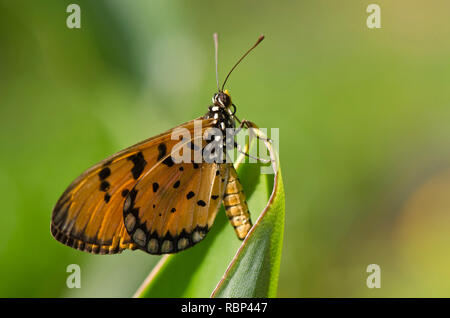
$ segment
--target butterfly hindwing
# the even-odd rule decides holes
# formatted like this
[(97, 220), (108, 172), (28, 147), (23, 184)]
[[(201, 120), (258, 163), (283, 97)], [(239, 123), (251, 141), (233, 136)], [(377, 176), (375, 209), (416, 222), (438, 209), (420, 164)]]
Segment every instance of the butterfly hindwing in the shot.
[[(141, 178), (145, 175), (156, 165), (170, 154), (171, 150), (180, 140), (171, 140), (172, 129), (164, 133), (144, 141), (128, 148), (104, 160), (86, 171), (73, 182), (62, 195), (54, 208), (52, 215), (51, 232), (56, 239), (69, 246), (92, 253), (109, 254), (118, 253), (125, 249), (135, 249), (136, 245), (131, 239), (124, 226), (123, 211), (123, 205), (131, 190)], [(186, 128), (191, 134), (194, 130), (194, 120), (175, 128)], [(202, 120), (202, 129), (210, 126), (211, 120)]]
[(211, 227), (222, 201), (228, 179), (230, 164), (226, 163), (220, 164), (203, 162), (199, 163), (181, 163), (168, 166), (161, 162), (140, 179), (130, 192), (124, 205), (124, 221), (126, 228), (132, 239), (139, 248), (151, 254), (173, 253), (187, 248), (197, 243), (203, 239)]

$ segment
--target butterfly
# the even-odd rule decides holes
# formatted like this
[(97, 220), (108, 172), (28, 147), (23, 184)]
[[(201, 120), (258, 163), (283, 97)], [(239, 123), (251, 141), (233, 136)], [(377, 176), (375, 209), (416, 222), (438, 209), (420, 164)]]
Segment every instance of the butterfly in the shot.
[[(233, 135), (231, 139), (222, 137), (227, 129), (236, 128), (236, 121), (240, 124), (239, 129), (248, 127), (250, 122), (236, 118), (236, 107), (232, 102), (230, 94), (224, 87), (231, 73), (247, 54), (255, 48), (265, 37), (261, 35), (255, 44), (241, 57), (228, 74), (221, 89), (219, 85), (217, 66), (218, 45), (217, 34), (214, 34), (215, 46), (216, 76), (218, 92), (214, 94), (211, 105), (204, 116), (180, 125), (161, 134), (138, 143), (113, 155), (90, 168), (73, 181), (58, 200), (52, 212), (51, 233), (56, 240), (75, 249), (96, 254), (112, 254), (119, 253), (126, 249), (139, 249), (151, 254), (162, 254), (175, 253), (186, 249), (203, 240), (212, 226), (221, 204), (223, 204), (227, 215), (239, 239), (243, 240), (252, 226), (250, 214), (243, 189), (233, 164), (222, 159), (227, 156), (227, 149), (236, 148), (242, 152)], [(175, 150), (180, 150), (191, 159), (195, 151), (199, 152), (203, 155), (201, 162), (181, 161), (174, 160)], [(188, 131), (190, 139), (182, 141), (173, 138), (174, 131)], [(200, 135), (196, 129), (196, 123), (201, 123)], [(209, 146), (209, 160), (205, 160), (205, 153)]]

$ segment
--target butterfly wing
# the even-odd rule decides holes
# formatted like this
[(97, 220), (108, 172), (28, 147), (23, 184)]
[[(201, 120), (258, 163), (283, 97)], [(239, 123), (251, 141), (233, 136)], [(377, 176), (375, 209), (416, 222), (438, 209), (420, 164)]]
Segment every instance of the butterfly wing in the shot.
[(222, 201), (228, 179), (231, 164), (227, 163), (218, 164), (202, 162), (203, 163), (179, 163), (168, 167), (162, 163), (158, 164), (139, 180), (129, 194), (124, 205), (124, 224), (130, 236), (139, 248), (151, 254), (159, 254), (172, 253), (189, 248), (203, 239), (211, 227)]
[[(51, 233), (57, 240), (73, 248), (98, 254), (111, 254), (118, 253), (125, 249), (135, 249), (136, 245), (131, 239), (124, 226), (123, 215), (123, 204), (130, 191), (142, 177), (148, 173), (158, 162), (163, 162), (172, 149), (180, 141), (171, 139), (173, 130), (179, 128), (186, 128), (190, 133), (194, 132), (194, 120), (128, 148), (104, 160), (86, 171), (71, 184), (59, 199), (52, 213)], [(199, 118), (202, 122), (202, 131), (211, 125), (212, 120)]]

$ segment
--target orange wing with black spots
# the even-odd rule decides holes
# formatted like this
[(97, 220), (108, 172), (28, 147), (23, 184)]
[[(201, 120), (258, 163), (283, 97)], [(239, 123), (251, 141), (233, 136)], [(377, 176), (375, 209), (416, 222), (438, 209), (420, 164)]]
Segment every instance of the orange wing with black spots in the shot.
[[(76, 179), (61, 196), (53, 210), (51, 226), (51, 233), (59, 241), (73, 248), (98, 254), (111, 254), (118, 253), (125, 249), (140, 249), (152, 254), (173, 253), (190, 247), (203, 239), (212, 225), (222, 202), (239, 239), (244, 239), (252, 226), (244, 192), (232, 164), (222, 161), (232, 147), (241, 152), (235, 140), (236, 130), (230, 137), (227, 130), (236, 128), (236, 122), (240, 123), (238, 130), (255, 126), (247, 121), (241, 121), (235, 116), (236, 110), (228, 90), (223, 90), (231, 73), (236, 67), (265, 37), (261, 35), (256, 42), (236, 63), (226, 77), (221, 88), (216, 77), (218, 92), (214, 94), (207, 113), (201, 119), (201, 139), (197, 139), (197, 119), (184, 124), (155, 137), (145, 140), (114, 155), (89, 169)], [(185, 150), (190, 154), (189, 163), (181, 163), (173, 157), (173, 153), (178, 154), (186, 161)], [(177, 133), (178, 139), (172, 140), (175, 129), (186, 128), (190, 137)], [(217, 76), (217, 34), (215, 34), (216, 72)], [(181, 138), (185, 147), (181, 149), (173, 148), (179, 144)], [(208, 128), (214, 128), (208, 138), (205, 134)], [(199, 149), (201, 160), (196, 160)]]
[(211, 163), (184, 163), (174, 165), (168, 168), (160, 164), (151, 169), (132, 189), (124, 205), (124, 220), (125, 226), (132, 239), (136, 243), (137, 247), (151, 254), (161, 254), (177, 252), (188, 248), (202, 240), (212, 226), (223, 198), (228, 180), (229, 170), (232, 165), (228, 163), (219, 164)]
[[(169, 173), (170, 155), (172, 148), (181, 140), (171, 140), (172, 134), (174, 129), (185, 128), (194, 135), (194, 121), (192, 121), (130, 147), (104, 160), (86, 171), (73, 182), (62, 195), (53, 209), (51, 227), (51, 233), (59, 241), (73, 248), (97, 254), (111, 254), (118, 253), (125, 249), (134, 249), (138, 247), (130, 237), (125, 228), (123, 214), (123, 208), (126, 198), (130, 197), (130, 192), (142, 178), (157, 166), (164, 168), (160, 173), (159, 177), (164, 178), (164, 170)], [(199, 118), (202, 122), (202, 132), (210, 126), (214, 120)]]

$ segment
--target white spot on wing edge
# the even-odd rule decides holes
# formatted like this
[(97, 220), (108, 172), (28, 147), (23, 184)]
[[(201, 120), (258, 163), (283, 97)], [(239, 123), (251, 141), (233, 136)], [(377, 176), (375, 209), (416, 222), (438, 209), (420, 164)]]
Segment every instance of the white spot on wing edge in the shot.
[(178, 241), (177, 246), (178, 250), (182, 250), (186, 248), (189, 244), (189, 240), (186, 238), (180, 238)]
[(126, 228), (128, 232), (132, 232), (134, 228), (136, 223), (136, 219), (134, 215), (130, 213), (125, 217), (124, 223)]
[(137, 244), (141, 246), (145, 246), (146, 242), (146, 237), (145, 233), (142, 229), (138, 228), (133, 235), (133, 239)]
[(173, 245), (172, 241), (168, 240), (165, 240), (162, 244), (161, 248), (161, 252), (166, 253), (168, 253), (172, 251), (173, 249)]
[(150, 239), (148, 244), (147, 246), (147, 250), (151, 253), (157, 253), (158, 251), (159, 244), (157, 239), (153, 238), (154, 239)]

